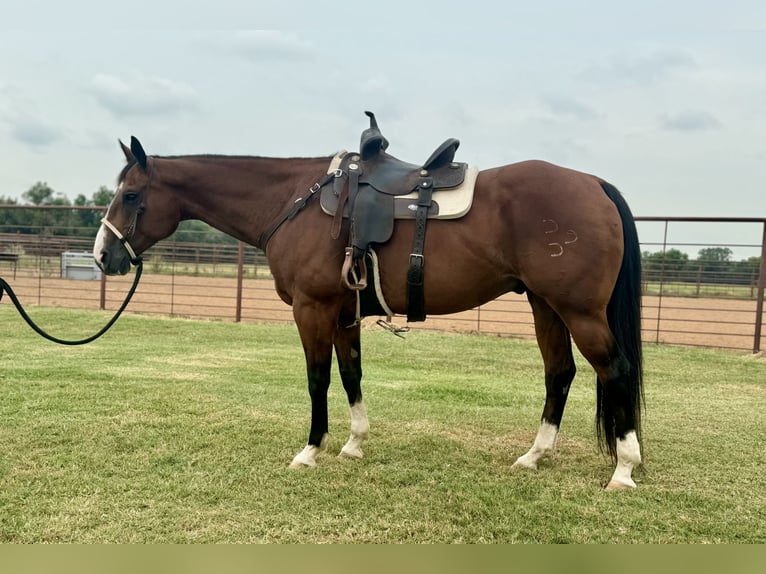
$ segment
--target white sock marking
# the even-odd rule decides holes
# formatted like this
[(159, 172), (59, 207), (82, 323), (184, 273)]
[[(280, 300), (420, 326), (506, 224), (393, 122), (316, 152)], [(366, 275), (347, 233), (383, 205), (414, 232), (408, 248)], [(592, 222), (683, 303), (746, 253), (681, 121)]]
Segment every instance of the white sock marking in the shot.
[(618, 439), (616, 447), (618, 461), (613, 475), (607, 487), (608, 490), (614, 490), (628, 488), (635, 488), (636, 485), (631, 476), (633, 468), (641, 463), (640, 446), (635, 431), (631, 431), (626, 434), (625, 439)]
[(369, 433), (369, 423), (364, 403), (361, 400), (350, 407), (351, 421), (351, 433), (347, 442), (341, 450), (341, 455), (353, 458), (362, 458), (363, 454), (361, 446), (368, 437)]
[(326, 433), (322, 439), (319, 447), (311, 445), (306, 445), (301, 452), (296, 455), (289, 466), (292, 468), (303, 468), (307, 467), (312, 468), (316, 467), (316, 457), (327, 449), (328, 436)]
[(536, 469), (539, 460), (553, 452), (558, 432), (558, 427), (546, 421), (542, 421), (539, 428), (533, 445), (529, 451), (517, 459), (514, 465), (527, 468)]

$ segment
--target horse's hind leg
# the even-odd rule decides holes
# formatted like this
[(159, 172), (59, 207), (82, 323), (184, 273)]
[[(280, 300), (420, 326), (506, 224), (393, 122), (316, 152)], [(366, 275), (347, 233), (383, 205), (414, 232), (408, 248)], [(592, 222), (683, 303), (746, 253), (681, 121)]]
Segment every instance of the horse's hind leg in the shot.
[(343, 386), (347, 394), (351, 417), (351, 433), (349, 439), (342, 449), (340, 455), (352, 458), (362, 458), (363, 454), (361, 447), (369, 433), (369, 424), (365, 407), (362, 396), (361, 385), (362, 372), (361, 361), (360, 326), (356, 325), (347, 327), (341, 325), (337, 327), (334, 342), (335, 350)]
[(640, 384), (637, 371), (639, 367), (631, 365), (619, 348), (605, 318), (589, 316), (579, 316), (568, 320), (571, 332), (577, 346), (596, 371), (597, 377), (597, 428), (599, 437), (603, 442), (616, 465), (613, 475), (607, 486), (607, 490), (614, 490), (637, 487), (631, 476), (633, 468), (641, 464), (641, 457), (638, 430), (640, 422), (640, 407), (636, 389)]
[(514, 466), (531, 468), (535, 469), (540, 459), (552, 453), (560, 426), (570, 387), (576, 371), (572, 351), (570, 334), (563, 321), (547, 303), (528, 291), (528, 296), (533, 312), (537, 340), (543, 357), (545, 373), (546, 399), (540, 425), (533, 445), (527, 453), (517, 459)]

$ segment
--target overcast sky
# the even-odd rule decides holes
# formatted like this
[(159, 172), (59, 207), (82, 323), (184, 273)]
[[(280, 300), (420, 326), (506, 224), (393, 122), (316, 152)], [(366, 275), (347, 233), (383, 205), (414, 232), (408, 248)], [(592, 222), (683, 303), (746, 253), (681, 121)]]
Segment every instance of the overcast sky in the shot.
[[(535, 157), (605, 177), (623, 191), (636, 215), (766, 216), (766, 1), (590, 1), (359, 2), (355, 3), (220, 1), (201, 10), (188, 1), (111, 3), (76, 0), (55, 3), (30, 0), (3, 6), (0, 27), (0, 195), (17, 197), (39, 180), (73, 199), (81, 193), (89, 197), (102, 185), (112, 186), (124, 160), (116, 142), (136, 134), (149, 154), (220, 153), (284, 156), (326, 156), (341, 148), (357, 149), (360, 131), (367, 125), (366, 108), (375, 111), (392, 154), (411, 162), (423, 161), (445, 137), (459, 137), (458, 159), (486, 168)], [(760, 228), (754, 225), (740, 241), (760, 242)]]

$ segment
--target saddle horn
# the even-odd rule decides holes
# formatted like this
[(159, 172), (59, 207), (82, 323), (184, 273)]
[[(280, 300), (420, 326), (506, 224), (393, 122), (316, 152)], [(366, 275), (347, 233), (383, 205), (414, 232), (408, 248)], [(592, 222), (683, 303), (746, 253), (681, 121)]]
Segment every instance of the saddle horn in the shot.
[(378, 126), (377, 121), (373, 112), (369, 111), (365, 111), (364, 113), (370, 118), (370, 128), (373, 128), (378, 129)]
[(389, 145), (388, 141), (379, 130), (377, 122), (373, 112), (369, 111), (364, 112), (370, 119), (370, 127), (362, 132), (360, 140), (360, 153), (362, 160), (367, 160), (386, 150)]

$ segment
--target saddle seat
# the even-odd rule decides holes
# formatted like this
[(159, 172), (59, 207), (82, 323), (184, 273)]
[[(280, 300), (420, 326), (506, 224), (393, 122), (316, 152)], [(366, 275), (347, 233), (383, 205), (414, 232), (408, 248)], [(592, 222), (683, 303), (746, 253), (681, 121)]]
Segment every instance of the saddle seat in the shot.
[(414, 191), (418, 186), (419, 179), (426, 176), (433, 178), (433, 189), (457, 187), (463, 180), (466, 164), (454, 162), (454, 157), (460, 142), (455, 138), (449, 138), (441, 144), (421, 166), (402, 161), (386, 152), (389, 144), (387, 139), (381, 134), (373, 113), (366, 111), (372, 126), (363, 132), (360, 141), (360, 153), (349, 156), (347, 167), (352, 163), (361, 164), (359, 182), (369, 184), (377, 190), (388, 195), (403, 195)]
[[(372, 112), (366, 111), (365, 114), (370, 118), (371, 126), (362, 133), (360, 140), (360, 151), (361, 159), (365, 161), (371, 159), (385, 151), (388, 147), (389, 143), (379, 130), (377, 123)], [(439, 167), (453, 161), (455, 153), (459, 145), (459, 141), (455, 138), (449, 138), (439, 146), (424, 163), (422, 167), (426, 169), (430, 169)], [(405, 162), (398, 162), (404, 165)]]

